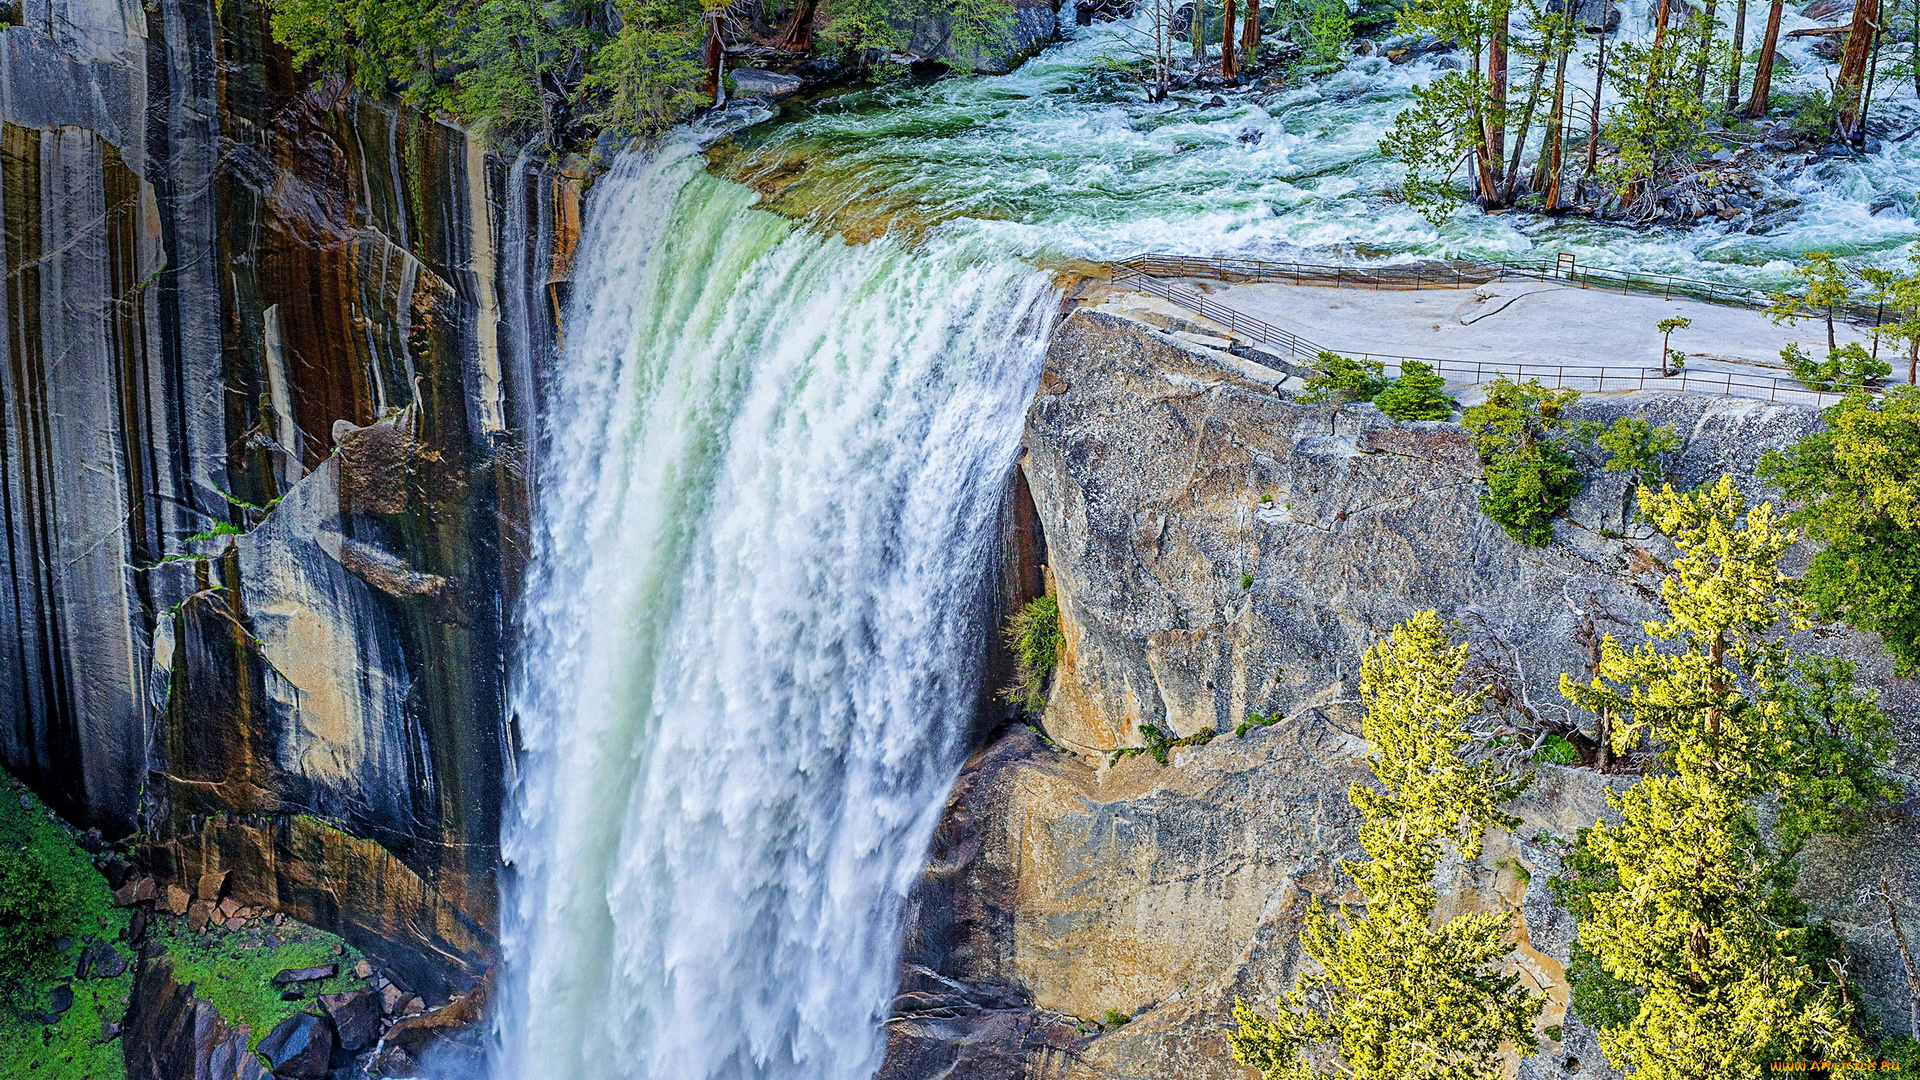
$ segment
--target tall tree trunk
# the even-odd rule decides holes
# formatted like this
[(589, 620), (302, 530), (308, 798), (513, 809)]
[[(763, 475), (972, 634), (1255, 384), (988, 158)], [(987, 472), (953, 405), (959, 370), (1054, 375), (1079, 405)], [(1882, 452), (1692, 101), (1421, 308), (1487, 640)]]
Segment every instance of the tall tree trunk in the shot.
[(1879, 0), (1857, 0), (1835, 84), (1836, 124), (1840, 138), (1847, 143), (1856, 143), (1863, 131), (1868, 105), (1864, 95), (1868, 62), (1876, 44), (1878, 28)]
[(1262, 35), (1260, 0), (1247, 0), (1247, 7), (1242, 27), (1241, 48), (1244, 63), (1257, 66), (1259, 62), (1258, 53)]
[(818, 0), (795, 0), (795, 5), (788, 22), (782, 31), (779, 42), (783, 48), (796, 52), (804, 52), (811, 49), (813, 40), (813, 25), (818, 6)]
[(1536, 169), (1532, 187), (1545, 192), (1545, 209), (1550, 212), (1557, 209), (1561, 177), (1565, 138), (1566, 74), (1571, 48), (1572, 26), (1570, 22), (1558, 44), (1553, 100), (1547, 129), (1543, 137), (1542, 153)]
[(1730, 115), (1739, 110), (1741, 99), (1742, 73), (1745, 25), (1748, 11), (1748, 0), (1738, 0), (1732, 33), (1731, 52), (1731, 65), (1727, 98), (1726, 112)]
[(1239, 32), (1237, 13), (1237, 0), (1224, 0), (1222, 37), (1221, 74), (1224, 79), (1231, 80), (1237, 78), (1238, 68), (1235, 50), (1236, 46), (1236, 38)]
[[(1508, 52), (1511, 6), (1509, 0), (1494, 0), (1490, 13), (1491, 31), (1487, 60), (1488, 102), (1486, 136), (1488, 156), (1493, 164), (1493, 173), (1498, 177), (1501, 162), (1505, 155), (1508, 95), (1509, 91)], [(1501, 205), (1508, 200), (1508, 192), (1497, 190), (1488, 194)]]
[(1771, 91), (1771, 79), (1780, 32), (1784, 0), (1772, 0), (1766, 29), (1763, 36), (1761, 50), (1757, 60), (1753, 87), (1746, 114), (1749, 119), (1757, 119), (1766, 115)]
[(709, 14), (704, 58), (706, 70), (706, 92), (714, 105), (722, 104), (722, 80), (724, 60), (724, 50), (718, 11)]
[(1592, 103), (1590, 128), (1588, 134), (1584, 167), (1582, 177), (1583, 184), (1593, 176), (1597, 167), (1597, 154), (1603, 114), (1602, 101), (1606, 68), (1608, 32), (1603, 27), (1599, 32), (1598, 60), (1595, 67), (1596, 73)]
[(1696, 62), (1696, 69), (1694, 75), (1694, 94), (1696, 99), (1704, 101), (1706, 97), (1706, 85), (1711, 48), (1715, 27), (1717, 0), (1705, 0), (1701, 23), (1701, 39), (1702, 47)]
[(1521, 117), (1511, 149), (1505, 180), (1506, 191), (1510, 194), (1516, 190), (1520, 164), (1543, 88), (1548, 55), (1544, 49), (1539, 57), (1533, 74), (1524, 113)]
[(1203, 0), (1193, 0), (1189, 29), (1189, 38), (1191, 46), (1192, 58), (1197, 62), (1204, 61), (1206, 54), (1205, 36), (1206, 18)]

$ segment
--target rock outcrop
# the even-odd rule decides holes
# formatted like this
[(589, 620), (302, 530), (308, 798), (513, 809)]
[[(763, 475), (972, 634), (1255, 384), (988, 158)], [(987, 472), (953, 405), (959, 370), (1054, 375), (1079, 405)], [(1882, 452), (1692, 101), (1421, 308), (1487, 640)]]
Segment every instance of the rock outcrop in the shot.
[(159, 0), (141, 5), (25, 0), (0, 50), (0, 538), (0, 761), (72, 818), (119, 836), (139, 828), (161, 881), (190, 890), (199, 873), (231, 869), (233, 895), (340, 931), (434, 997), (470, 984), (491, 954), (500, 790), (507, 774), (503, 663), (524, 531), (531, 425), (578, 228), (578, 179), (492, 158), (464, 132), (420, 114), (298, 79), (268, 35), (263, 4)]
[[(1546, 549), (1515, 544), (1479, 512), (1480, 466), (1461, 429), (1449, 423), (1396, 424), (1370, 407), (1301, 406), (1276, 389), (1284, 374), (1201, 344), (1177, 314), (1113, 302), (1073, 313), (1057, 332), (1028, 422), (1023, 471), (1037, 514), (1066, 641), (1040, 737), (1020, 729), (976, 754), (957, 786), (910, 913), (902, 997), (890, 1035), (890, 1075), (1006, 1076), (1008, 1059), (1043, 1077), (1250, 1077), (1224, 1041), (1235, 997), (1269, 1005), (1301, 963), (1297, 930), (1308, 898), (1352, 899), (1340, 860), (1359, 857), (1347, 788), (1365, 775), (1355, 681), (1359, 654), (1397, 621), (1429, 607), (1456, 621), (1497, 710), (1513, 730), (1594, 734), (1558, 695), (1560, 672), (1586, 673), (1600, 632), (1632, 639), (1656, 607), (1671, 545), (1632, 520), (1625, 482), (1586, 461), (1587, 486)], [(1514, 807), (1524, 825), (1492, 837), (1481, 860), (1443, 870), (1441, 914), (1500, 910), (1514, 915), (1515, 966), (1551, 999), (1539, 1024), (1561, 1034), (1521, 1068), (1521, 1077), (1606, 1075), (1592, 1031), (1568, 1013), (1564, 968), (1574, 928), (1546, 887), (1567, 838), (1605, 813), (1605, 787), (1631, 778), (1541, 764), (1535, 784)], [(1810, 850), (1801, 890), (1848, 943), (1848, 967), (1881, 1015), (1903, 1015), (1905, 992), (1875, 883), (1920, 894), (1913, 819), (1897, 807), (1859, 838)], [(1732, 471), (1752, 494), (1757, 455), (1802, 434), (1816, 419), (1807, 409), (1694, 395), (1591, 395), (1574, 415), (1604, 421), (1625, 411), (1675, 426), (1685, 442), (1675, 466), (1686, 483)], [(1856, 660), (1899, 724), (1896, 771), (1910, 781), (1916, 770), (1913, 683), (1893, 679), (1884, 652), (1866, 635), (1823, 626), (1800, 644)], [(936, 1027), (917, 1015), (912, 990), (935, 978), (992, 992), (1022, 1009), (954, 1011)], [(1143, 722), (1183, 735), (1215, 728), (1215, 741), (1174, 750), (1170, 765), (1106, 752), (1139, 744)], [(1249, 713), (1283, 719), (1234, 735)], [(950, 1072), (912, 1072), (907, 1061), (945, 1061)]]

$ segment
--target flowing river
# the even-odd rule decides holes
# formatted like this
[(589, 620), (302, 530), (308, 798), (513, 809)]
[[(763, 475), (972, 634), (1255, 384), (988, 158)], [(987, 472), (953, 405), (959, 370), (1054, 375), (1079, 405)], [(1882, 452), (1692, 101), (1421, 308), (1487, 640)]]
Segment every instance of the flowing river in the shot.
[(1780, 180), (1801, 204), (1760, 236), (1726, 226), (1646, 231), (1463, 211), (1436, 229), (1391, 196), (1396, 174), (1374, 147), (1411, 87), (1437, 69), (1369, 58), (1305, 87), (1216, 106), (1150, 105), (1106, 63), (1119, 39), (1094, 31), (1042, 54), (1013, 75), (856, 91), (738, 135), (704, 158), (689, 146), (623, 159), (592, 190), (559, 378), (546, 420), (535, 558), (516, 706), (525, 748), (517, 814), (505, 843), (513, 867), (494, 1075), (512, 1080), (866, 1080), (878, 1065), (898, 951), (899, 913), (978, 712), (1000, 506), (1058, 297), (1041, 265), (1161, 250), (1386, 260), (1419, 256), (1530, 257), (1571, 250), (1590, 263), (1754, 281), (1776, 280), (1795, 253), (1821, 248), (1885, 260), (1914, 237), (1920, 145), (1891, 141), (1874, 156), (1826, 162)]

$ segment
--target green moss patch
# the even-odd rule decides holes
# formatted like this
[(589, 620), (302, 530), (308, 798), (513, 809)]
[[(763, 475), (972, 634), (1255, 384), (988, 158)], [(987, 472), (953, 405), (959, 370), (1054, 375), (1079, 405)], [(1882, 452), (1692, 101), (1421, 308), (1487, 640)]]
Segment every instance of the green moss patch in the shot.
[[(0, 933), (22, 945), (7, 977), (8, 989), (0, 1006), (0, 1077), (42, 1077), (48, 1080), (117, 1080), (125, 1074), (122, 1053), (114, 1028), (124, 1015), (133, 982), (132, 970), (110, 979), (73, 980), (82, 951), (93, 937), (110, 943), (122, 957), (132, 957), (122, 938), (130, 915), (112, 906), (112, 890), (75, 839), (75, 833), (22, 784), (0, 772), (0, 857), (7, 865), (0, 875), (10, 893), (0, 907), (13, 917)], [(51, 1024), (46, 1024), (54, 998), (64, 988), (72, 993), (72, 1004)]]
[[(149, 939), (165, 948), (172, 960), (175, 981), (194, 985), (196, 995), (214, 1006), (228, 1023), (250, 1027), (249, 1046), (253, 1047), (276, 1026), (298, 1012), (311, 1008), (317, 995), (364, 988), (368, 981), (352, 975), (362, 955), (335, 935), (289, 920), (276, 927), (261, 919), (240, 930), (211, 929), (198, 933), (188, 931), (185, 919), (161, 915), (149, 931)], [(282, 987), (273, 983), (273, 976), (282, 970), (336, 965), (339, 973), (326, 980), (300, 984), (301, 997), (285, 1001)]]

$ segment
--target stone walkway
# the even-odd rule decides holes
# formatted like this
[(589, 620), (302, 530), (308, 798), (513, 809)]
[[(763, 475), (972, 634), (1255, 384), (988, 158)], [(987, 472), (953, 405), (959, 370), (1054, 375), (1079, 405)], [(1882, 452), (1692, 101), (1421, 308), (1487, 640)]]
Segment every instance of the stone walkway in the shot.
[[(1380, 354), (1460, 361), (1588, 368), (1602, 366), (1621, 372), (1658, 368), (1661, 344), (1657, 322), (1675, 316), (1693, 319), (1691, 327), (1674, 333), (1671, 346), (1688, 354), (1686, 382), (1648, 377), (1646, 389), (1687, 389), (1816, 404), (1824, 402), (1789, 379), (1779, 351), (1795, 341), (1815, 356), (1826, 351), (1824, 323), (1814, 320), (1776, 326), (1757, 310), (1694, 301), (1582, 289), (1552, 282), (1505, 280), (1476, 287), (1394, 290), (1270, 283), (1227, 284), (1206, 279), (1170, 282), (1236, 312), (1292, 332), (1324, 348), (1349, 355)], [(1569, 375), (1567, 384), (1589, 392), (1639, 388), (1611, 374), (1604, 385)], [(1881, 355), (1896, 367), (1892, 381), (1906, 382), (1906, 366), (1894, 347), (1883, 343)], [(1443, 368), (1450, 382), (1463, 387), (1492, 378)], [(1865, 332), (1842, 323), (1838, 339), (1871, 345)]]

